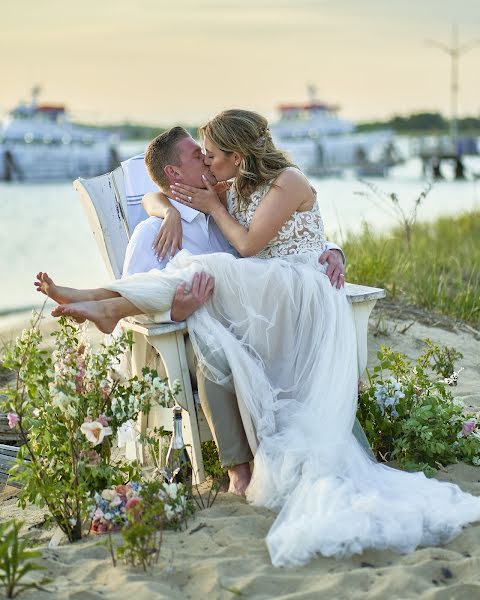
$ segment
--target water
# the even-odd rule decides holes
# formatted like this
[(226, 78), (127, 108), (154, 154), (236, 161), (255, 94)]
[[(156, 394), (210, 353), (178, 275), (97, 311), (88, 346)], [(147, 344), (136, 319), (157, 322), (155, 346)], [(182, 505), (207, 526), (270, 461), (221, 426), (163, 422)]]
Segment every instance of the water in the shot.
[[(110, 279), (71, 183), (29, 184), (9, 184), (0, 182), (0, 273), (1, 279), (0, 314), (27, 307), (42, 305), (43, 296), (34, 291), (33, 282), (38, 271), (47, 271), (57, 282), (78, 287), (96, 287)], [(367, 192), (366, 186), (354, 178), (345, 177), (341, 179), (311, 179), (317, 190), (328, 238), (341, 244), (349, 231), (359, 231), (363, 223), (368, 222), (375, 230), (384, 231), (397, 224), (390, 201), (360, 196), (356, 192)], [(443, 181), (436, 184), (419, 210), (419, 220), (432, 220), (441, 215), (455, 215), (465, 211), (480, 208), (480, 180), (463, 182)], [(396, 192), (405, 210), (410, 211), (424, 184), (420, 177), (420, 163), (414, 160), (403, 166), (396, 168), (387, 179), (374, 180), (375, 185), (387, 192)], [(472, 171), (480, 173), (480, 159), (471, 159), (466, 166)], [(132, 154), (140, 150), (132, 147)]]

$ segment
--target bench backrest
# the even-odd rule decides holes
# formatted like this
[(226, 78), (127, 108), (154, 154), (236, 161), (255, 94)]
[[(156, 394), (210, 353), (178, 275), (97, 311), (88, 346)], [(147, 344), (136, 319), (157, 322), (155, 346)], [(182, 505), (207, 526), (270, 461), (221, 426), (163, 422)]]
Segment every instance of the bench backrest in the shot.
[(112, 172), (96, 177), (88, 179), (78, 178), (74, 183), (74, 188), (78, 193), (100, 252), (110, 274), (116, 279), (121, 277), (126, 248), (131, 234), (127, 218), (127, 208), (123, 172), (121, 166)]

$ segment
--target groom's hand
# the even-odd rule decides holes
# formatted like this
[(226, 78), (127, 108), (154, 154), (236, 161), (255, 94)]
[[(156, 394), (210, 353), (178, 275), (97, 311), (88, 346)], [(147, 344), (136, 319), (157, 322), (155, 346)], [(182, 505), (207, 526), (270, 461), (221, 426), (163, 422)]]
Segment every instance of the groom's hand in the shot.
[(344, 272), (345, 265), (344, 265), (342, 253), (335, 249), (324, 251), (320, 256), (318, 261), (322, 264), (328, 263), (326, 274), (329, 278), (333, 287), (339, 289), (344, 286), (345, 281)]
[(193, 278), (191, 290), (186, 293), (186, 283), (183, 283), (178, 286), (173, 300), (171, 311), (171, 319), (178, 322), (186, 320), (194, 312), (209, 299), (213, 291), (214, 285), (214, 277), (208, 277), (205, 273), (196, 273)]

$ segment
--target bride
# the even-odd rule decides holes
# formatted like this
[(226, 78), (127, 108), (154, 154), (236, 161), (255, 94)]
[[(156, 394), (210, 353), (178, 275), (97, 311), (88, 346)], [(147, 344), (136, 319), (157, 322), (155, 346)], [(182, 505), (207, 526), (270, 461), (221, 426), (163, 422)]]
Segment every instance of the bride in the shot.
[[(219, 181), (234, 180), (221, 199), (206, 180), (206, 191), (175, 184), (169, 195), (211, 215), (227, 239), (245, 259), (222, 253), (194, 256), (182, 249), (164, 269), (135, 274), (98, 290), (56, 289), (56, 299), (62, 303), (51, 314), (92, 319), (102, 331), (111, 331), (119, 319), (128, 315), (160, 312), (170, 307), (178, 285), (185, 281), (189, 286), (198, 270), (215, 277), (215, 288), (210, 300), (188, 318), (189, 333), (202, 368), (210, 379), (225, 386), (235, 386), (250, 412), (259, 440), (252, 479), (247, 491), (247, 500), (279, 512), (266, 540), (274, 566), (300, 565), (317, 554), (339, 557), (361, 552), (368, 548), (412, 552), (417, 546), (442, 543), (460, 532), (464, 525), (480, 519), (480, 500), (461, 491), (456, 485), (430, 480), (421, 473), (405, 473), (377, 463), (368, 456), (352, 434), (357, 398), (356, 343), (352, 312), (343, 289), (333, 289), (317, 256), (324, 246), (323, 226), (315, 193), (303, 174), (273, 145), (265, 118), (244, 109), (222, 112), (201, 129), (206, 151), (205, 162)], [(36, 286), (48, 294), (55, 284), (41, 273)]]

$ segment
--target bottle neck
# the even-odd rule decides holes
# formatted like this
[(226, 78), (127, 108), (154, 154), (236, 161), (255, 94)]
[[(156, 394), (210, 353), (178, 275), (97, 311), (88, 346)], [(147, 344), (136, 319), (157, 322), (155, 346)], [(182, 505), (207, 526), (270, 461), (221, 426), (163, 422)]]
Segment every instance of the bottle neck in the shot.
[(180, 449), (184, 447), (183, 435), (182, 430), (182, 419), (175, 416), (174, 421), (174, 426), (172, 444), (172, 449)]

